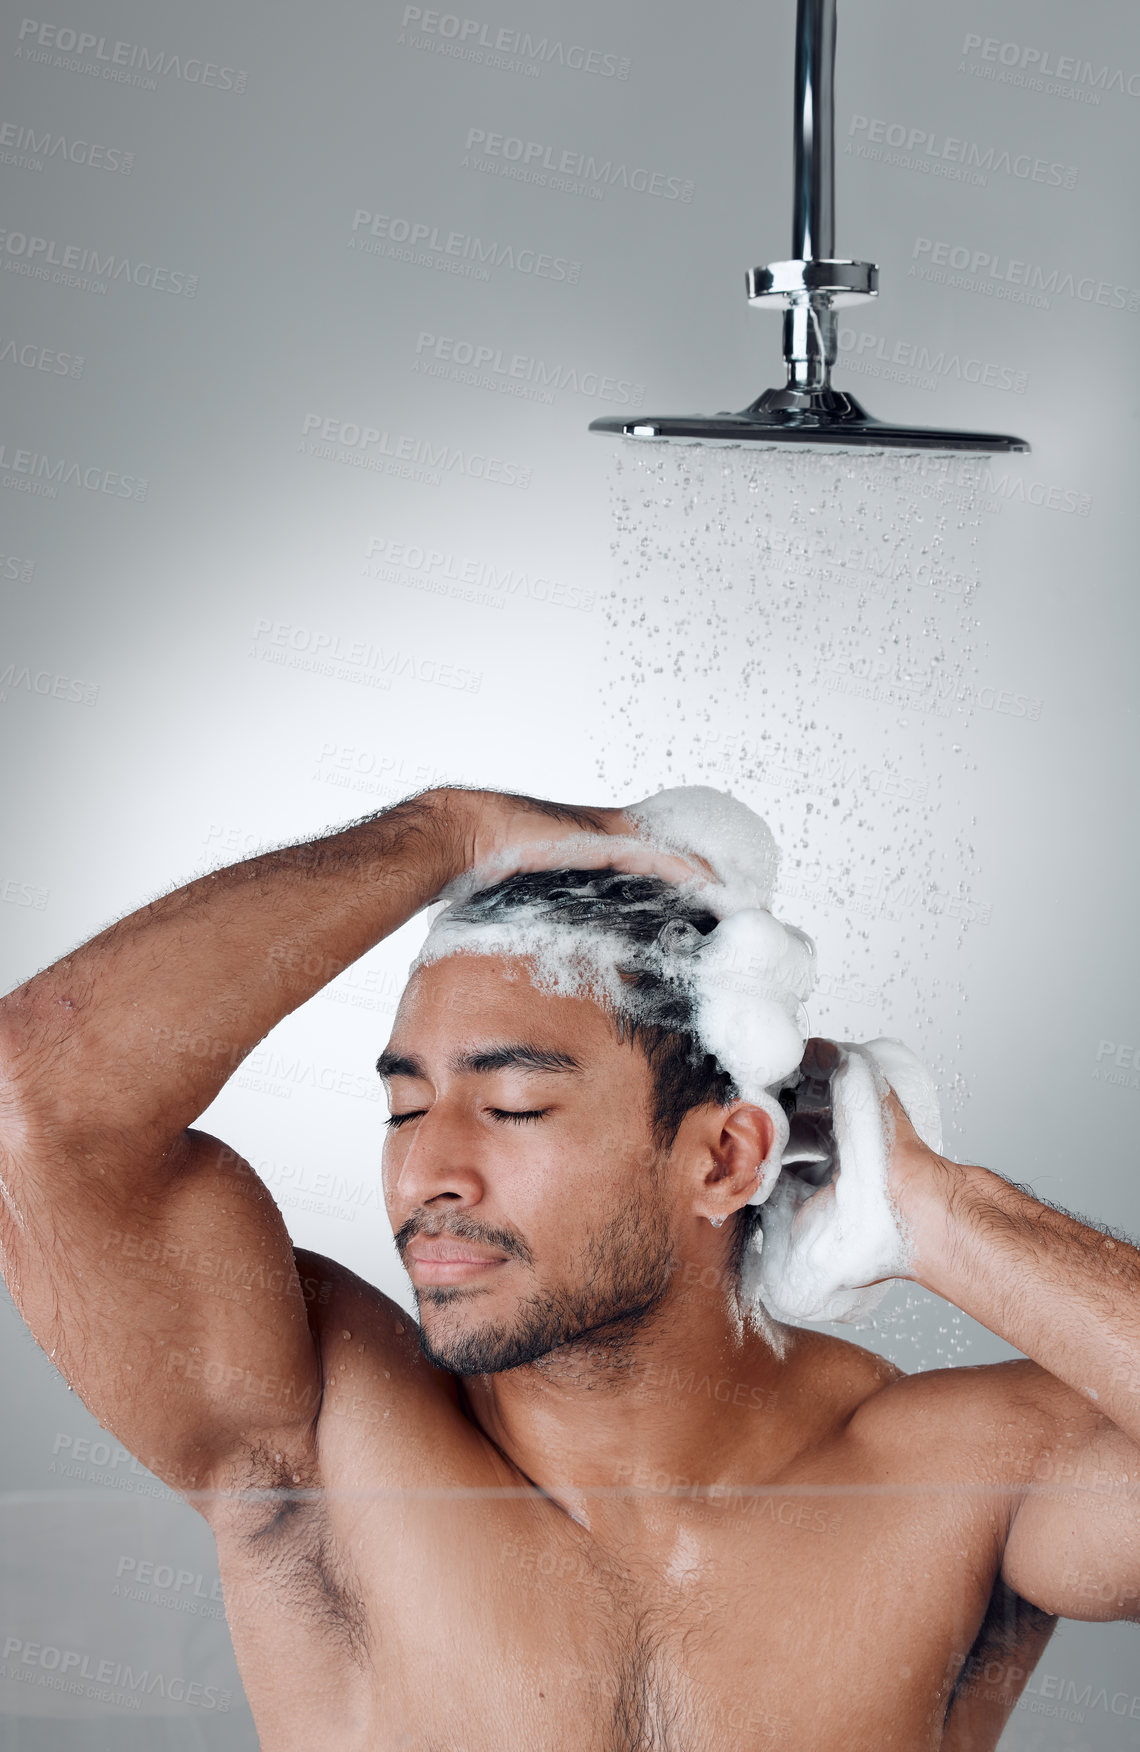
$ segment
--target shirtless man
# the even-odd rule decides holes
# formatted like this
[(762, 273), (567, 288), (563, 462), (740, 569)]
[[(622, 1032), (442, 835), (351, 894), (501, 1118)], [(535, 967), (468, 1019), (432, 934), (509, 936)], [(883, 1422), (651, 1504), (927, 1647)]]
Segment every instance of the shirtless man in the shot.
[(216, 1538), (234, 1648), (265, 1752), (721, 1752), (912, 1752), (990, 1749), (1059, 1616), (1102, 1620), (1140, 1617), (1140, 1254), (979, 1167), (952, 1164), (922, 1146), (893, 1096), (892, 1194), (913, 1235), (912, 1275), (1034, 1359), (906, 1376), (876, 1355), (820, 1332), (743, 1320), (735, 1286), (741, 1224), (773, 1123), (764, 1108), (708, 1098), (682, 1112), (666, 1145), (656, 1124), (668, 1102), (646, 1050), (596, 1001), (539, 991), (516, 958), (454, 954), (415, 973), (382, 1060), (394, 1113), (381, 1168), (388, 1214), (419, 1303), (421, 1330), (386, 1296), (331, 1260), (293, 1248), (275, 1202), (247, 1164), (192, 1124), (271, 1027), (468, 870), (513, 849), (513, 869), (614, 866), (682, 882), (694, 868), (631, 842), (627, 818), (487, 793), (439, 789), (311, 844), (269, 853), (190, 883), (111, 927), (0, 1002), (0, 1218), (6, 1279), (31, 1331), (103, 1424), (205, 1517)]

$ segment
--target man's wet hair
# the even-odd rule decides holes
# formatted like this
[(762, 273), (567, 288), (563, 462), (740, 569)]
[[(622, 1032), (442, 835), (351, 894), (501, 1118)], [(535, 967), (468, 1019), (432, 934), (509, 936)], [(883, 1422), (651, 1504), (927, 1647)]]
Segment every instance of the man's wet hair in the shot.
[[(710, 1103), (726, 1106), (739, 1096), (733, 1081), (699, 1040), (688, 982), (667, 976), (670, 964), (679, 964), (718, 924), (718, 917), (659, 877), (633, 874), (607, 867), (599, 869), (561, 869), (518, 873), (449, 906), (448, 917), (459, 923), (506, 925), (537, 918), (606, 935), (614, 941), (616, 966), (632, 998), (631, 1009), (606, 1005), (620, 1040), (635, 1043), (648, 1061), (652, 1082), (652, 1130), (655, 1147), (664, 1151), (673, 1143), (686, 1112)], [(759, 1220), (759, 1209), (745, 1205), (740, 1214), (735, 1262), (738, 1271), (745, 1244)]]

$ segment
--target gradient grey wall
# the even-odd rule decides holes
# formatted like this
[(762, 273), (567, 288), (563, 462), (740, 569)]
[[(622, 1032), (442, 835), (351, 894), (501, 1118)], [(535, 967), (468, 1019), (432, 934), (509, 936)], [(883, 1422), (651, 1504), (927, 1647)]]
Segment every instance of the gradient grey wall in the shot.
[[(778, 376), (778, 323), (744, 306), (743, 269), (788, 253), (793, 0), (747, 5), (490, 3), (467, 15), (387, 5), (77, 4), (1, 25), (0, 698), (5, 798), (0, 890), (5, 990), (133, 906), (209, 867), (350, 818), (441, 778), (581, 800), (623, 801), (666, 783), (664, 698), (649, 694), (627, 794), (610, 797), (598, 775), (617, 771), (608, 722), (645, 652), (610, 637), (612, 445), (584, 431), (601, 412), (737, 408)], [(1135, 994), (1135, 444), (1140, 265), (1132, 221), (1140, 95), (1140, 18), (1109, 0), (916, 7), (897, 0), (841, 0), (837, 107), (839, 251), (880, 262), (881, 300), (844, 315), (840, 379), (882, 417), (1023, 432), (1034, 452), (992, 469), (979, 495), (968, 786), (951, 785), (937, 831), (971, 838), (976, 882), (964, 905), (923, 936), (915, 989), (960, 988), (967, 1001), (925, 1019), (884, 998), (890, 929), (851, 955), (843, 909), (821, 901), (809, 922), (848, 980), (814, 1022), (862, 1037), (905, 1027), (946, 1076), (955, 1148), (1102, 1220), (1137, 1228), (1134, 1133), (1140, 1110), (1140, 1011)], [(102, 1434), (8, 1310), (3, 1327), (5, 1533), (0, 1742), (15, 1747), (253, 1746), (201, 1526)], [(407, 1300), (378, 1195), (380, 1096), (369, 1073), (418, 933), (404, 932), (274, 1032), (206, 1121), (259, 1166), (301, 1244), (332, 1254)], [(1002, 1743), (1022, 1749), (1140, 1745), (1140, 1709), (1121, 1627), (1062, 1628)], [(1005, 1354), (968, 1323), (899, 1292), (871, 1341), (912, 1367)], [(82, 1652), (85, 1674), (144, 1659), (161, 1679), (139, 1709), (53, 1690), (32, 1645)], [(807, 843), (811, 779), (786, 764), (742, 795)], [(853, 700), (848, 723), (854, 755), (887, 721)], [(961, 638), (961, 602), (935, 594), (927, 611), (947, 639)], [(725, 764), (690, 753), (684, 777), (726, 783)], [(810, 690), (766, 708), (792, 726), (811, 709)]]

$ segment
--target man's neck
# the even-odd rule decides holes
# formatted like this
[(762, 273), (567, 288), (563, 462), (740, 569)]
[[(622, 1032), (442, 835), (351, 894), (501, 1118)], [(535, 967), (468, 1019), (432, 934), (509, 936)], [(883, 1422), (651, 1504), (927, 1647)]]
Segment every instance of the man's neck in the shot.
[(779, 1469), (797, 1450), (797, 1415), (788, 1389), (799, 1347), (796, 1333), (776, 1328), (767, 1336), (745, 1321), (732, 1293), (688, 1295), (673, 1293), (630, 1334), (597, 1333), (525, 1367), (463, 1381), (462, 1392), (469, 1414), (517, 1470), (591, 1530), (636, 1524), (656, 1499), (744, 1481), (752, 1482)]

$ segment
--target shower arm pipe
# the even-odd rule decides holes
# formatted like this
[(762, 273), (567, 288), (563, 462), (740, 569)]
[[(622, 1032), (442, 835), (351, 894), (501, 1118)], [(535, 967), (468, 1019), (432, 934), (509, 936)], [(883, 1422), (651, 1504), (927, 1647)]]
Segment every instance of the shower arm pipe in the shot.
[(877, 267), (873, 264), (834, 259), (834, 81), (837, 0), (797, 0), (794, 102), (792, 260), (751, 270), (748, 279), (749, 301), (758, 308), (778, 306), (783, 312), (783, 349), (787, 370), (786, 396), (830, 395), (830, 371), (837, 355), (836, 307), (877, 294)]
[(791, 253), (793, 260), (832, 259), (834, 251), (834, 73), (836, 41), (836, 0), (798, 0), (795, 62), (793, 211)]

